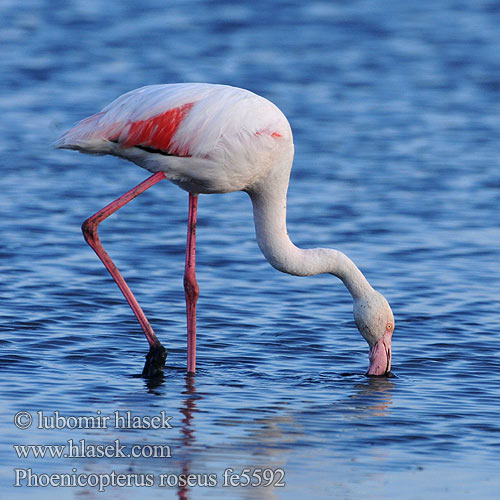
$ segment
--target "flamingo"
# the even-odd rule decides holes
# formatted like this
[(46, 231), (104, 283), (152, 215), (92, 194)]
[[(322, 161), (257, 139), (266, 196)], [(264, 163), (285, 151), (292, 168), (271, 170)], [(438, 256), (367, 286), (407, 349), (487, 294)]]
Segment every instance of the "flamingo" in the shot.
[(256, 238), (261, 251), (272, 266), (282, 272), (298, 276), (309, 276), (328, 272), (341, 280), (353, 298), (353, 314), (357, 328), (369, 345), (369, 365), (366, 376), (389, 375), (391, 366), (391, 344), (394, 327), (393, 313), (385, 297), (373, 288), (354, 262), (339, 250), (324, 248), (302, 249), (294, 245), (287, 234), (286, 219), (286, 199), (294, 152), (291, 128), (284, 114), (270, 101), (247, 90), (224, 85), (201, 83), (178, 83), (146, 86), (120, 96), (101, 111), (79, 122), (55, 143), (56, 148), (77, 150), (86, 154), (112, 155), (128, 160), (151, 172), (151, 176), (86, 220), (82, 226), (84, 237), (111, 274), (134, 312), (145, 334), (150, 346), (142, 376), (151, 377), (162, 372), (167, 354), (127, 284), (100, 242), (97, 231), (99, 223), (137, 196), (163, 179), (167, 179), (189, 192), (188, 229), (184, 281), (187, 322), (187, 373), (194, 374), (196, 370), (196, 304), (199, 294), (195, 271), (195, 249), (198, 194), (224, 193), (245, 191), (252, 201)]

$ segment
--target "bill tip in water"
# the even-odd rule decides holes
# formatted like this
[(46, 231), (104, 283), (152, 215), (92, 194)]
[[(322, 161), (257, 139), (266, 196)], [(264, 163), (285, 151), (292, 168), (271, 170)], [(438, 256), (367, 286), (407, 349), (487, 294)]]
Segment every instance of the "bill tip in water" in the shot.
[(390, 371), (388, 371), (388, 372), (380, 374), (375, 374), (365, 373), (366, 376), (372, 378), (398, 378), (396, 374), (394, 372)]

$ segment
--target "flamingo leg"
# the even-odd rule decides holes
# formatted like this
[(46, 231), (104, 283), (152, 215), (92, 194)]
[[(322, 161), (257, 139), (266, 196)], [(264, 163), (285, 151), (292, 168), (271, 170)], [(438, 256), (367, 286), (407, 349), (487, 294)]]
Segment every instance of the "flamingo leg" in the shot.
[(196, 230), (197, 216), (197, 207), (198, 195), (189, 193), (189, 207), (186, 258), (184, 280), (184, 285), (186, 301), (187, 327), (188, 373), (194, 374), (196, 370), (196, 304), (199, 294), (199, 287), (196, 280), (195, 271)]
[(87, 219), (82, 225), (82, 231), (86, 242), (90, 245), (109, 272), (120, 289), (138, 320), (145, 334), (150, 346), (150, 350), (146, 358), (146, 363), (142, 375), (146, 377), (151, 377), (162, 371), (166, 358), (167, 352), (158, 339), (138, 302), (118, 269), (108, 254), (104, 249), (99, 239), (97, 231), (99, 223), (101, 222), (136, 197), (166, 177), (163, 172), (157, 172), (105, 207)]

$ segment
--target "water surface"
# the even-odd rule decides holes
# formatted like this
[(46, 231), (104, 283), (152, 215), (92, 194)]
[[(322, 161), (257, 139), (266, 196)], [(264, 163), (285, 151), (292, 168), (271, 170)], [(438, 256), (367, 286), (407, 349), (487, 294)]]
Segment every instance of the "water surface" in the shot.
[[(499, 321), (499, 259), (500, 3), (495, 1), (351, 2), (176, 2), (171, 6), (157, 0), (109, 3), (96, 0), (58, 2), (2, 0), (0, 7), (0, 124), (1, 301), (1, 498), (138, 498), (344, 499), (499, 498), (500, 442)], [(211, 81), (245, 87), (271, 99), (285, 112), (293, 126), (296, 154), (289, 193), (288, 231), (297, 246), (332, 246), (348, 254), (392, 304), (396, 319), (392, 367), (398, 378), (366, 379), (367, 346), (354, 327), (351, 298), (340, 282), (329, 275), (301, 279), (276, 272), (262, 257), (255, 242), (250, 202), (245, 194), (202, 196), (199, 203), (198, 252), (199, 309), (198, 372), (194, 379), (185, 378), (185, 326), (182, 281), (188, 195), (165, 182), (150, 190), (102, 224), (101, 239), (123, 272), (169, 352), (164, 380), (152, 385), (139, 377), (147, 348), (142, 332), (113, 282), (82, 238), (79, 226), (85, 218), (145, 178), (147, 172), (119, 160), (51, 150), (50, 145), (70, 124), (96, 111), (123, 92), (145, 84), (180, 81)], [(217, 486), (109, 488), (101, 494), (94, 488), (13, 487), (16, 467), (36, 474), (127, 475), (195, 474), (216, 476)], [(170, 445), (172, 456), (161, 458), (17, 458), (12, 444), (65, 444), (83, 439), (89, 444)], [(171, 416), (172, 428), (150, 429), (36, 429), (37, 412), (70, 416), (122, 415)], [(223, 487), (224, 470), (284, 470), (285, 487)], [(21, 409), (34, 415), (34, 424), (27, 430), (17, 429), (12, 420)]]

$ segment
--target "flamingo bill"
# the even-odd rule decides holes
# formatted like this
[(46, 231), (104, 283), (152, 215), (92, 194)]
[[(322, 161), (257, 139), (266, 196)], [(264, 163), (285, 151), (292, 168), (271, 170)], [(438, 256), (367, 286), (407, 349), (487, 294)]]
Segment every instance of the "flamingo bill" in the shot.
[(367, 376), (381, 376), (390, 374), (391, 364), (391, 351), (392, 331), (384, 334), (377, 343), (370, 347), (369, 358), (369, 367), (366, 373)]

